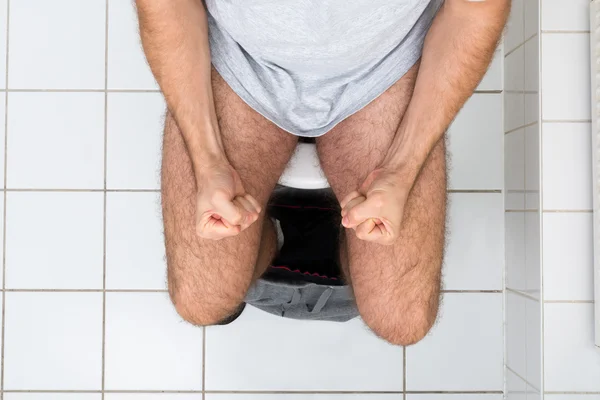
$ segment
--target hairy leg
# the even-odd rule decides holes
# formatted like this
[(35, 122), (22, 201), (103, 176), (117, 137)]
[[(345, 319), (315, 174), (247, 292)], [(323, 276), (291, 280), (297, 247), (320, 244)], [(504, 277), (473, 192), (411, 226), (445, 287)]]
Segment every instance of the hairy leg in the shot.
[[(360, 313), (364, 321), (375, 333), (392, 343), (406, 345), (415, 343), (425, 336), (435, 321), (438, 309), (443, 256), (446, 212), (446, 175), (445, 142), (441, 140), (430, 155), (417, 179), (406, 204), (404, 218), (399, 238), (392, 246), (384, 246), (358, 239), (352, 230), (346, 230), (346, 254), (341, 259), (347, 258), (350, 279)], [(385, 156), (412, 95), (418, 67), (414, 66), (401, 80), (364, 108), (340, 123), (325, 135), (317, 139), (317, 147), (322, 167), (339, 200), (360, 186), (368, 174), (380, 164)]]
[(162, 202), (168, 271), (168, 285), (171, 298), (179, 314), (189, 322), (199, 325), (211, 325), (219, 322), (234, 312), (243, 300), (250, 285), (268, 266), (276, 253), (276, 235), (271, 221), (265, 217), (266, 204), (297, 143), (297, 138), (282, 130), (253, 110), (236, 95), (213, 67), (212, 81), (216, 111), (223, 142), (228, 159), (239, 174), (246, 190), (261, 203), (262, 211), (259, 220), (237, 236), (216, 241), (199, 238), (195, 232), (196, 186), (191, 163), (182, 135), (172, 117), (167, 113), (164, 134), (162, 176)]

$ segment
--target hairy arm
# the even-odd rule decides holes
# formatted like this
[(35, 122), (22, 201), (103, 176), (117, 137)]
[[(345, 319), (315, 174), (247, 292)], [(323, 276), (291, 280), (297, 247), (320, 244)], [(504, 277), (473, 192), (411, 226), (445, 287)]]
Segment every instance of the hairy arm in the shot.
[(211, 78), (211, 64), (206, 11), (201, 0), (136, 0), (142, 44), (151, 69), (160, 86), (170, 111), (182, 132), (194, 169), (197, 180), (204, 167), (220, 162), (225, 158), (214, 105)]
[(429, 154), (481, 80), (489, 65), (510, 11), (510, 0), (488, 0), (480, 1), (458, 0), (446, 0), (438, 13), (426, 38), (420, 67), (412, 98), (394, 141), (383, 164), (400, 171), (404, 180), (412, 185)]

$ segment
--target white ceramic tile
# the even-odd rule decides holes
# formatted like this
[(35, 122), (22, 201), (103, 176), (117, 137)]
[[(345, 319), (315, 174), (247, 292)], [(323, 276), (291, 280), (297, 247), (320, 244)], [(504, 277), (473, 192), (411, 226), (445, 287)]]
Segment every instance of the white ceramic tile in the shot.
[(571, 392), (600, 392), (600, 359), (597, 349), (594, 344), (594, 304), (577, 304), (552, 303), (544, 305), (544, 373), (545, 391)]
[(544, 397), (545, 400), (600, 400), (600, 394), (545, 394)]
[(544, 299), (549, 300), (594, 300), (593, 239), (593, 218), (592, 213), (544, 213), (543, 235), (544, 241), (543, 251), (544, 267)]
[(171, 393), (105, 393), (104, 400), (203, 400), (202, 393), (191, 394)]
[(107, 209), (106, 222), (107, 226), (106, 249), (106, 287), (112, 289), (166, 289), (166, 274), (165, 251), (162, 230), (162, 224), (160, 206), (160, 195), (155, 193), (120, 192), (122, 193), (107, 193)]
[(0, 89), (6, 88), (6, 59), (7, 27), (7, 8), (8, 0), (0, 0), (0, 61)]
[(14, 292), (5, 294), (5, 342), (4, 365), (4, 390), (100, 390), (102, 381), (102, 293), (66, 293)]
[[(4, 171), (5, 149), (1, 148), (3, 143), (5, 143), (5, 128), (6, 118), (5, 120), (6, 112), (6, 93), (0, 93), (0, 152), (0, 176), (4, 178)], [(4, 186), (3, 182), (1, 186)]]
[(97, 189), (103, 187), (104, 141), (104, 93), (58, 93), (38, 92), (36, 93), (9, 93), (7, 186), (11, 188)]
[(161, 154), (161, 144), (165, 106), (161, 93), (109, 93), (108, 100), (107, 163), (107, 187), (115, 189), (159, 189), (159, 173)]
[(525, 208), (528, 210), (538, 210), (541, 208), (540, 203), (540, 197), (539, 193), (540, 189), (540, 143), (540, 125), (536, 123), (525, 128), (525, 187), (526, 191), (525, 200)]
[(540, 295), (541, 277), (541, 272), (540, 255), (541, 251), (540, 240), (540, 212), (525, 212), (525, 266), (526, 284), (525, 291), (530, 295), (538, 299)]
[(524, 1), (531, 1), (529, 0), (513, 0), (512, 3), (511, 11), (505, 32), (504, 40), (505, 52), (509, 52), (519, 45), (523, 43), (524, 39)]
[[(524, 97), (524, 105), (525, 109), (524, 114), (524, 123), (528, 124), (539, 121), (539, 71), (540, 67), (539, 62), (539, 36), (537, 36), (527, 41), (524, 46), (524, 88), (525, 92)], [(529, 2), (534, 0), (525, 0)]]
[(542, 400), (541, 394), (536, 389), (531, 386), (527, 385), (527, 390), (526, 388), (527, 394), (527, 400)]
[(506, 296), (506, 353), (507, 357), (506, 361), (506, 365), (522, 377), (526, 376), (527, 366), (527, 354), (526, 350), (527, 338), (527, 320), (526, 305), (527, 299), (523, 296), (507, 291)]
[(527, 392), (526, 394), (527, 387), (526, 382), (516, 375), (511, 371), (507, 369), (506, 372), (506, 394), (507, 392), (506, 400), (527, 400)]
[(157, 85), (147, 64), (141, 44), (138, 29), (137, 17), (134, 6), (134, 1), (108, 0), (109, 9), (108, 18), (108, 89), (157, 89)]
[(568, 0), (568, 4), (563, 0), (542, 0), (542, 30), (565, 30), (569, 31), (578, 30), (590, 30), (590, 25), (589, 12), (590, 0)]
[(540, 0), (524, 0), (523, 10), (524, 26), (524, 39), (526, 40), (534, 35), (539, 33), (539, 21), (540, 17), (539, 8), (539, 4)]
[(503, 394), (466, 394), (454, 393), (452, 394), (406, 394), (406, 400), (470, 400), (503, 400)]
[(202, 390), (202, 329), (183, 322), (174, 309), (166, 292), (158, 293), (106, 293), (105, 389), (114, 391), (123, 390)]
[(587, 120), (591, 119), (590, 94), (591, 81), (590, 72), (590, 47), (589, 34), (585, 33), (577, 34), (554, 34), (544, 33), (542, 37), (542, 115), (544, 120)]
[(5, 400), (101, 400), (103, 394), (97, 393), (4, 393), (3, 398)]
[(542, 388), (541, 375), (542, 358), (541, 355), (541, 340), (542, 336), (541, 327), (541, 303), (538, 301), (526, 299), (526, 342), (527, 352), (526, 359), (526, 375), (523, 376), (536, 392)]
[(103, 194), (87, 192), (76, 193), (70, 192), (8, 192), (7, 197), (6, 279), (6, 288), (39, 289), (102, 289), (103, 279)]
[(544, 123), (542, 129), (543, 144), (542, 148), (543, 160), (543, 202), (545, 210), (561, 209), (578, 210), (592, 208), (592, 171), (590, 167), (591, 163), (591, 123)]
[(105, 0), (55, 0), (51, 1), (41, 0), (19, 0), (10, 3), (10, 30), (9, 84), (9, 88), (80, 89), (104, 89), (105, 53)]
[(504, 136), (504, 156), (505, 162), (504, 167), (505, 189), (505, 208), (509, 210), (523, 210), (525, 205), (525, 196), (524, 192), (525, 188), (525, 129), (519, 129)]
[(499, 193), (455, 193), (450, 196), (449, 219), (449, 232), (444, 271), (444, 288), (448, 290), (501, 290), (504, 259), (504, 224), (503, 195)]
[(505, 80), (504, 78), (505, 85), (504, 89), (508, 91), (523, 91), (525, 87), (525, 71), (524, 46), (520, 47), (505, 57)]
[(502, 94), (474, 94), (465, 105), (450, 128), (449, 133), (449, 150), (452, 156), (449, 187), (453, 189), (499, 189), (503, 188), (502, 113)]
[(443, 300), (440, 319), (428, 337), (417, 344), (406, 349), (406, 383), (408, 391), (488, 391), (503, 390), (503, 315), (502, 294), (446, 293)]
[(206, 394), (206, 400), (290, 400), (372, 400), (402, 400), (402, 394), (334, 394), (311, 394), (307, 393), (299, 394), (210, 394)]
[[(252, 307), (247, 307), (239, 319), (227, 326), (211, 327), (206, 328), (206, 372), (205, 382), (207, 390), (255, 390), (352, 391), (402, 391), (403, 357), (402, 348), (390, 345), (370, 332), (360, 319), (355, 319), (343, 324), (328, 322), (283, 319)], [(302, 351), (293, 350), (300, 342)]]
[(476, 90), (503, 90), (503, 64), (504, 58), (502, 50), (497, 50), (494, 55), (494, 57), (485, 75)]
[(504, 126), (505, 132), (509, 132), (521, 127), (524, 125), (524, 104), (525, 98), (524, 92), (512, 92), (504, 91)]
[(505, 253), (506, 271), (506, 287), (516, 290), (525, 291), (527, 287), (526, 277), (525, 262), (525, 212), (505, 212), (505, 243), (506, 249)]

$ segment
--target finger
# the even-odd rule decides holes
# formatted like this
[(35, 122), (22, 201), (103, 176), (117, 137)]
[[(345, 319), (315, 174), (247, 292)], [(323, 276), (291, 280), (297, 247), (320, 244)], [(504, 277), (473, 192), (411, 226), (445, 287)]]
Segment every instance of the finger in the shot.
[(366, 241), (372, 240), (376, 237), (380, 235), (380, 230), (376, 229), (376, 224), (374, 218), (370, 218), (359, 224), (355, 229), (355, 233), (357, 237), (362, 240), (368, 240)]
[(246, 208), (245, 204), (242, 202), (246, 200), (245, 199), (243, 200), (242, 201), (240, 197), (236, 197), (233, 201), (233, 203), (237, 208), (241, 210), (242, 214), (242, 218), (240, 223), (238, 224), (241, 228), (243, 230), (247, 228), (253, 221), (251, 212), (249, 212)]
[(239, 202), (239, 203), (245, 210), (246, 211), (245, 216), (245, 224), (242, 225), (250, 225), (257, 220), (259, 215), (256, 211), (254, 207), (245, 197), (241, 196), (237, 197), (236, 197), (235, 201)]
[(232, 200), (228, 199), (226, 195), (218, 192), (212, 196), (211, 203), (214, 209), (214, 213), (218, 214), (220, 216), (224, 219), (231, 225), (240, 225), (243, 219), (243, 208), (241, 209), (235, 206)]
[(262, 207), (261, 207), (259, 202), (251, 195), (249, 194), (247, 194), (243, 197), (247, 200), (253, 205), (256, 212), (260, 214), (261, 210), (262, 212)]
[(209, 215), (205, 215), (196, 225), (196, 234), (200, 237), (205, 239), (218, 240), (223, 238), (237, 235), (241, 230), (239, 226), (234, 226), (227, 224), (225, 220)]
[(342, 210), (345, 209), (347, 204), (352, 200), (357, 197), (362, 196), (358, 191), (353, 191), (345, 197), (343, 199), (340, 203)]
[(356, 201), (348, 211), (344, 219), (346, 223), (346, 228), (353, 228), (357, 226), (369, 218), (375, 218), (379, 217), (379, 213), (377, 208), (373, 206), (371, 201), (367, 198), (361, 197), (360, 201)]

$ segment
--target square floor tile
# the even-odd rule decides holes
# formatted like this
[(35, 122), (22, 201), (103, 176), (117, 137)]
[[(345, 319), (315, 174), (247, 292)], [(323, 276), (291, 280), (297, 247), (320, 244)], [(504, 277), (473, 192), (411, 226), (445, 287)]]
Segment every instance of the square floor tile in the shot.
[(597, 348), (594, 344), (594, 304), (568, 304), (553, 303), (544, 305), (544, 382), (546, 391), (559, 392), (600, 392), (600, 359)]
[(449, 220), (449, 232), (444, 269), (444, 289), (451, 290), (501, 290), (504, 260), (504, 222), (503, 195), (499, 193), (454, 193), (450, 195)]
[(527, 347), (527, 318), (526, 307), (528, 299), (523, 296), (507, 291), (506, 296), (506, 365), (511, 369), (521, 376), (526, 376)]
[(499, 293), (468, 293), (446, 293), (443, 299), (438, 322), (428, 336), (420, 342), (406, 349), (406, 383), (408, 391), (500, 391), (503, 387), (503, 296)]
[(402, 400), (402, 393), (396, 394), (312, 394), (308, 393), (298, 394), (212, 394), (208, 393), (205, 400), (290, 400), (370, 400)]
[(503, 189), (503, 148), (502, 143), (503, 139), (502, 122), (502, 94), (485, 94), (479, 93), (473, 95), (459, 114), (449, 130), (449, 150), (452, 155), (449, 184), (450, 189)]
[(506, 287), (515, 290), (522, 291), (526, 291), (527, 285), (525, 263), (526, 259), (525, 236), (525, 212), (505, 212), (505, 241)]
[(191, 394), (171, 393), (141, 393), (105, 393), (104, 400), (203, 400), (202, 393)]
[[(104, 93), (60, 93), (38, 92), (36, 93), (10, 93), (8, 109), (8, 141), (7, 186), (11, 188), (82, 189), (103, 189), (104, 171)], [(34, 109), (35, 115), (31, 116)]]
[(105, 389), (114, 391), (123, 390), (162, 390), (181, 391), (202, 390), (202, 329), (183, 322), (176, 313), (167, 293), (107, 293), (106, 298), (105, 374)]
[(102, 394), (98, 393), (97, 394), (81, 393), (4, 393), (3, 400), (102, 400)]
[(108, 100), (107, 167), (107, 187), (113, 189), (159, 189), (159, 174), (161, 155), (161, 144), (164, 121), (165, 105), (162, 95), (158, 93), (109, 93)]
[(505, 54), (511, 51), (519, 45), (523, 43), (524, 39), (524, 1), (531, 1), (529, 0), (512, 0), (511, 12), (507, 23), (507, 27), (505, 30), (504, 42), (505, 50)]
[(591, 123), (543, 123), (543, 143), (542, 147), (543, 167), (543, 202), (545, 210), (592, 210), (592, 205), (592, 163), (590, 150), (592, 141), (591, 136)]
[(6, 47), (7, 39), (7, 14), (8, 0), (0, 0), (0, 61), (0, 89), (6, 88), (6, 57), (7, 51)]
[(29, 292), (25, 293), (5, 293), (5, 342), (4, 365), (4, 390), (100, 390), (102, 382), (102, 293), (50, 293)]
[(10, 42), (9, 73), (9, 88), (50, 89), (104, 89), (105, 53), (105, 0), (20, 0), (11, 2), (10, 9), (9, 38)]
[(543, 253), (544, 265), (544, 300), (594, 300), (593, 228), (593, 213), (544, 213), (543, 235), (544, 239)]
[(146, 61), (140, 39), (137, 16), (133, 1), (108, 0), (109, 11), (108, 16), (108, 89), (158, 89), (157, 85)]
[(503, 76), (503, 66), (504, 56), (502, 50), (497, 50), (494, 55), (494, 57), (484, 77), (478, 86), (476, 90), (503, 90), (503, 84), (502, 80)]
[(587, 120), (591, 119), (590, 94), (591, 81), (590, 70), (590, 41), (589, 34), (585, 33), (579, 34), (575, 33), (557, 34), (543, 33), (542, 38), (542, 87), (542, 116), (544, 120)]
[(37, 289), (101, 289), (103, 284), (103, 193), (43, 192), (8, 192), (7, 197), (6, 279), (6, 288)]
[(403, 348), (390, 345), (370, 332), (360, 318), (344, 323), (293, 320), (278, 317), (249, 306), (235, 322), (227, 326), (206, 328), (206, 390), (315, 391), (401, 391), (403, 387), (402, 374)]
[(406, 394), (406, 400), (503, 400), (503, 394)]
[(590, 30), (590, 0), (569, 0), (567, 7), (564, 0), (542, 0), (542, 12), (541, 21), (543, 30), (567, 31), (580, 30)]
[(165, 250), (162, 229), (162, 223), (160, 207), (160, 194), (154, 193), (120, 192), (122, 193), (107, 193), (106, 240), (106, 286), (110, 289), (166, 289), (166, 273)]

